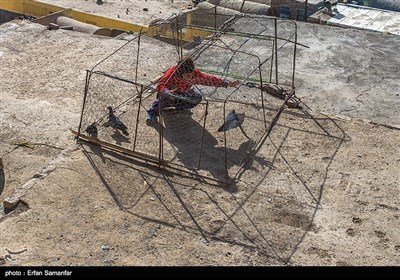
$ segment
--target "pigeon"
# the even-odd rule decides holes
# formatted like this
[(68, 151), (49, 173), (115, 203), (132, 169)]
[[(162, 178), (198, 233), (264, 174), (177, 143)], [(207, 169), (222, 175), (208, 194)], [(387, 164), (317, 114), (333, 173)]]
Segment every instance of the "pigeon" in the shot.
[(225, 131), (241, 126), (244, 120), (244, 114), (236, 114), (235, 110), (232, 110), (227, 116), (224, 123), (218, 130), (218, 132)]
[(130, 135), (129, 134), (127, 131), (127, 128), (120, 119), (116, 116), (115, 115), (111, 106), (108, 106), (107, 109), (109, 110), (109, 114), (108, 121), (103, 124), (103, 126), (107, 127), (111, 126), (109, 127), (115, 128), (118, 133), (119, 131), (119, 130), (126, 136)]
[(235, 110), (232, 110), (225, 119), (225, 121), (223, 125), (218, 129), (218, 132), (225, 131), (238, 127), (239, 127), (244, 136), (249, 139), (251, 138), (249, 137), (241, 126), (244, 120), (245, 114), (236, 114)]
[(85, 130), (85, 132), (89, 134), (90, 137), (97, 138), (98, 136), (97, 124), (98, 123), (94, 122), (92, 124), (88, 126)]

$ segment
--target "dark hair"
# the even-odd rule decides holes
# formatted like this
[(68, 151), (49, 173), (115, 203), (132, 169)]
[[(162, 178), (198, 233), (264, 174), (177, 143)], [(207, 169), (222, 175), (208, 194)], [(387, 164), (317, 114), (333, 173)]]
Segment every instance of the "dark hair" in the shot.
[(177, 66), (176, 72), (177, 76), (182, 77), (182, 75), (187, 73), (191, 73), (195, 70), (195, 66), (193, 61), (191, 58), (191, 57), (184, 56), (178, 61)]

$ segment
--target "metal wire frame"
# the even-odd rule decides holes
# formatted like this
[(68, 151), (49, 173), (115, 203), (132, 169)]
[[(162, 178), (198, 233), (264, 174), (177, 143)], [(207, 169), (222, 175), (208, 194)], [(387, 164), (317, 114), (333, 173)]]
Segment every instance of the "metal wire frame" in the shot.
[[(243, 79), (244, 82), (248, 81), (250, 76), (256, 71), (258, 71), (264, 123), (265, 130), (259, 141), (255, 143), (254, 147), (241, 162), (239, 169), (232, 178), (229, 177), (227, 153), (227, 142), (226, 131), (224, 131), (224, 159), (226, 175), (225, 180), (203, 175), (198, 173), (202, 158), (204, 137), (208, 112), (209, 103), (218, 100), (203, 100), (202, 103), (205, 103), (205, 112), (203, 122), (203, 130), (201, 138), (197, 167), (190, 169), (185, 165), (164, 160), (164, 134), (162, 122), (162, 112), (160, 112), (158, 156), (142, 152), (136, 150), (136, 141), (138, 137), (138, 128), (140, 108), (142, 105), (142, 100), (144, 92), (151, 93), (155, 92), (154, 85), (149, 85), (141, 84), (137, 79), (137, 73), (140, 66), (139, 57), (141, 36), (146, 35), (146, 32), (140, 32), (138, 36), (129, 41), (114, 52), (98, 63), (91, 70), (87, 70), (86, 75), (83, 102), (79, 126), (77, 131), (72, 130), (72, 133), (76, 135), (75, 139), (97, 144), (107, 149), (113, 150), (135, 158), (139, 160), (154, 164), (161, 168), (165, 168), (179, 172), (188, 173), (194, 176), (214, 182), (227, 185), (238, 181), (245, 170), (245, 166), (258, 151), (278, 121), (287, 101), (294, 96), (295, 92), (294, 88), (295, 64), (297, 37), (297, 27), (294, 21), (295, 31), (289, 38), (283, 39), (277, 37), (277, 18), (273, 19), (275, 37), (273, 38), (260, 34), (252, 34), (233, 32), (225, 32), (228, 27), (245, 15), (241, 15), (233, 17), (227, 21), (219, 28), (214, 31), (214, 35), (204, 44), (198, 47), (190, 56), (197, 57), (208, 48), (214, 45), (219, 39), (222, 34), (226, 34), (230, 36), (247, 36), (261, 40), (268, 40), (273, 42), (272, 54), (263, 61), (256, 55), (240, 50), (240, 47), (233, 51), (236, 53), (243, 53), (255, 57), (258, 61), (258, 67), (251, 72), (248, 76)], [(84, 111), (89, 88), (90, 80), (93, 74), (103, 75), (113, 79), (129, 83), (137, 87), (138, 94), (130, 98), (117, 106), (118, 107), (132, 98), (139, 99), (134, 102), (138, 105), (132, 151), (120, 146), (87, 136), (82, 133), (82, 124)], [(275, 81), (278, 85), (278, 50), (288, 43), (294, 44), (292, 83), (291, 84), (292, 91), (287, 96), (274, 116), (268, 127), (265, 115), (264, 93), (262, 89), (264, 81), (261, 72), (261, 68), (265, 63), (269, 61), (272, 75), (272, 70), (275, 66)], [(97, 66), (127, 45), (137, 40), (137, 52), (135, 72), (135, 81), (133, 81), (118, 77), (109, 73), (100, 72), (94, 70)], [(229, 101), (248, 105), (252, 104), (235, 100), (230, 100), (230, 97), (239, 89), (235, 88), (223, 101), (224, 102), (223, 111), (223, 118), (226, 114), (226, 105)], [(181, 28), (176, 28), (176, 39), (182, 38), (182, 34), (184, 28), (200, 28), (176, 22)], [(179, 56), (182, 56), (183, 48), (182, 44), (177, 44), (177, 51)], [(277, 39), (286, 41), (279, 49), (277, 46)], [(228, 64), (224, 70), (225, 76), (230, 76)], [(270, 76), (267, 84), (271, 82), (272, 76)], [(207, 27), (203, 29), (210, 31)]]

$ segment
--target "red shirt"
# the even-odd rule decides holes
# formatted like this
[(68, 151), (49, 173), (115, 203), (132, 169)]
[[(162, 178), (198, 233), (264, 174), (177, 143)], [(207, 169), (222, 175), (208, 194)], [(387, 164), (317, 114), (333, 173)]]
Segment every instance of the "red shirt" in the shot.
[(226, 86), (224, 79), (204, 73), (196, 69), (194, 71), (192, 77), (188, 80), (178, 77), (175, 72), (177, 66), (175, 65), (166, 71), (160, 80), (157, 86), (157, 92), (160, 94), (167, 90), (172, 90), (177, 88), (177, 93), (185, 93), (191, 89), (193, 85), (200, 85), (220, 87)]

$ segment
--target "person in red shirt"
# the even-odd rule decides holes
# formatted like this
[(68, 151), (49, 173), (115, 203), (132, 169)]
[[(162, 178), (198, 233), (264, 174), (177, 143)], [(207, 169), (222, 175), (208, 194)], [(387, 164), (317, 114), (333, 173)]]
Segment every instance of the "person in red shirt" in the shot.
[(241, 83), (237, 80), (231, 81), (204, 73), (197, 69), (195, 67), (193, 60), (189, 57), (183, 57), (176, 65), (168, 69), (159, 81), (156, 89), (157, 91), (157, 98), (153, 102), (147, 112), (146, 122), (149, 126), (155, 123), (159, 114), (159, 105), (161, 110), (167, 107), (173, 107), (179, 111), (189, 111), (196, 106), (202, 101), (202, 95), (199, 89), (193, 86), (195, 85), (199, 85), (219, 87), (236, 87)]

